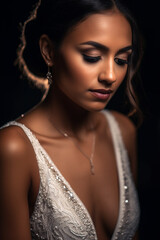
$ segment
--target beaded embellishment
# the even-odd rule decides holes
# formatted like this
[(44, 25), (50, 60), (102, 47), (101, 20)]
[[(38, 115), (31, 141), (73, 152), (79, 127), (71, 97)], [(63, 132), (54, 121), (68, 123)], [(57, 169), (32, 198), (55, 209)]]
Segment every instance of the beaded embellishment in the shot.
[[(5, 125), (4, 127), (15, 125), (21, 127), (29, 138), (35, 152), (39, 168), (40, 180), (40, 184), (39, 191), (33, 212), (30, 220), (32, 239), (37, 240), (43, 239), (46, 240), (69, 240), (73, 239), (76, 240), (80, 239), (89, 240), (97, 240), (96, 231), (92, 220), (86, 208), (79, 198), (54, 164), (47, 153), (41, 145), (38, 140), (26, 126), (14, 121)], [(137, 196), (130, 169), (127, 152), (126, 152), (118, 125), (116, 121), (109, 111), (104, 111), (110, 127), (116, 157), (119, 180), (120, 197), (119, 210), (119, 215), (116, 227), (111, 239), (112, 240), (128, 240), (133, 238), (139, 222), (139, 208)]]

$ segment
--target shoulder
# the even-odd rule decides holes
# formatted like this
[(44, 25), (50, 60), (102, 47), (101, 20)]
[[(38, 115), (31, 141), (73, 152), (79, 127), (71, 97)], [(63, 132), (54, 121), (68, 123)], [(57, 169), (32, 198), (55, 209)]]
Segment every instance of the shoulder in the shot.
[(25, 134), (22, 129), (16, 126), (10, 126), (8, 127), (2, 128), (0, 131), (0, 160), (1, 170), (14, 168), (15, 171), (20, 171), (29, 172), (31, 168), (30, 161), (29, 161), (31, 153), (33, 152), (32, 147), (29, 140)]
[(123, 139), (125, 142), (130, 139), (130, 136), (136, 135), (136, 127), (133, 123), (128, 117), (121, 113), (115, 111), (111, 111), (112, 114), (118, 123), (118, 124), (120, 128)]
[(2, 128), (0, 131), (0, 154), (2, 155), (4, 154), (9, 156), (11, 154), (13, 155), (22, 154), (26, 153), (27, 149), (28, 142), (27, 138), (24, 133), (23, 130), (16, 126), (7, 126), (9, 127)]

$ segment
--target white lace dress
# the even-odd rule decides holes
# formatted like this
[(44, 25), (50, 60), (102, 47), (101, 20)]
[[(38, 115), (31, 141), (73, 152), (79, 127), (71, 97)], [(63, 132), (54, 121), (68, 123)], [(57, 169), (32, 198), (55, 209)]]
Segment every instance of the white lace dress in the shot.
[[(69, 184), (54, 164), (54, 163), (36, 138), (26, 126), (15, 121), (11, 121), (3, 127), (14, 125), (22, 128), (32, 144), (38, 162), (40, 177), (40, 185), (38, 194), (33, 213), (30, 219), (31, 232), (33, 240), (42, 240), (40, 239), (49, 240), (97, 240), (96, 231), (92, 220), (86, 208)], [(116, 226), (113, 234), (111, 240), (127, 240), (132, 239), (136, 231), (139, 220), (139, 207), (138, 200), (130, 169), (127, 153), (123, 143), (119, 127), (113, 115), (108, 111), (103, 111), (108, 121), (113, 141), (116, 158), (119, 180), (120, 197), (119, 208), (119, 214)]]

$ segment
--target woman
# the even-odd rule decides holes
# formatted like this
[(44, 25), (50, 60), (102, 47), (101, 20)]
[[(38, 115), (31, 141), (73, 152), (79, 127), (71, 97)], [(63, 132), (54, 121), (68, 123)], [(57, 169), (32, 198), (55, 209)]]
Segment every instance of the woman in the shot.
[[(134, 79), (139, 66), (141, 55), (141, 48), (135, 22), (126, 9), (118, 1), (110, 0), (66, 0), (43, 0), (38, 2), (30, 18), (25, 22), (22, 34), (22, 44), (18, 53), (19, 64), (29, 78), (41, 85), (46, 85), (47, 80), (50, 86), (46, 97), (43, 102), (26, 114), (15, 121), (11, 122), (1, 129), (0, 138), (1, 184), (1, 211), (2, 215), (1, 232), (1, 240), (62, 239), (106, 239), (134, 239), (139, 219), (139, 209), (136, 191), (134, 185), (136, 178), (136, 134), (135, 127), (127, 117), (117, 112), (102, 111), (106, 106), (121, 84), (125, 82), (128, 100), (131, 104), (130, 113), (135, 113), (138, 109), (132, 83)], [(40, 52), (45, 64), (43, 65), (38, 51)], [(48, 69), (47, 78), (43, 79)]]

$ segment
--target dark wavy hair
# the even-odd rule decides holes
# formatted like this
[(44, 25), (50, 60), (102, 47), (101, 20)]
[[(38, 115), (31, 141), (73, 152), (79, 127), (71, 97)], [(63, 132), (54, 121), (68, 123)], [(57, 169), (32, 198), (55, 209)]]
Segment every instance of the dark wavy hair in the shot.
[(137, 25), (133, 17), (128, 9), (120, 1), (116, 0), (39, 0), (35, 6), (28, 19), (24, 23), (22, 28), (21, 41), (17, 53), (17, 62), (19, 66), (23, 73), (39, 87), (43, 88), (48, 89), (48, 83), (46, 79), (47, 66), (45, 64), (42, 58), (39, 47), (39, 39), (42, 34), (47, 34), (54, 43), (57, 49), (58, 49), (66, 34), (71, 30), (79, 23), (87, 18), (90, 14), (101, 13), (105, 11), (118, 10), (127, 19), (130, 24), (132, 31), (132, 39), (133, 51), (128, 68), (127, 74), (124, 81), (125, 83), (125, 92), (126, 100), (129, 104), (128, 111), (128, 116), (139, 116), (139, 119), (141, 119), (142, 113), (139, 107), (138, 99), (135, 92), (137, 79), (138, 79), (138, 71), (142, 57), (143, 53), (142, 43), (141, 36), (138, 29)]

